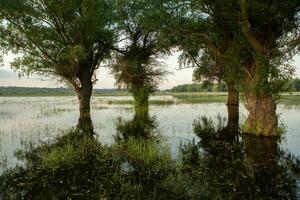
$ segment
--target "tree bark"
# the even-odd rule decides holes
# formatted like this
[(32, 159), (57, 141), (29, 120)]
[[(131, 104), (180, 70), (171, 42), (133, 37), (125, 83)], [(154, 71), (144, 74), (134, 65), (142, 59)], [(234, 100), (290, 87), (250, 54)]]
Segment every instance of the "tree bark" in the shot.
[(276, 114), (276, 105), (271, 94), (262, 94), (258, 95), (253, 92), (245, 92), (246, 106), (247, 109), (249, 113), (246, 121), (243, 128), (246, 133), (255, 134), (253, 135), (260, 136), (273, 137), (278, 136), (278, 118)]
[(148, 118), (149, 112), (149, 91), (148, 93), (147, 88), (145, 88), (141, 87), (143, 88), (138, 88), (134, 90), (134, 95), (133, 93), (134, 99), (135, 115), (140, 118)]
[(93, 84), (91, 80), (92, 75), (89, 73), (82, 73), (80, 77), (81, 87), (77, 90), (77, 94), (79, 101), (79, 108), (80, 114), (78, 122), (77, 129), (81, 130), (89, 134), (93, 134), (93, 126), (90, 113), (90, 102), (93, 88)]
[(242, 130), (246, 133), (251, 134), (256, 136), (273, 137), (279, 136), (278, 122), (278, 118), (276, 114), (276, 105), (272, 95), (272, 91), (269, 90), (267, 86), (268, 82), (264, 76), (261, 72), (262, 70), (260, 65), (256, 64), (251, 64), (249, 67), (250, 75), (245, 78), (245, 90), (244, 94), (245, 98), (245, 105), (248, 112), (248, 116)]

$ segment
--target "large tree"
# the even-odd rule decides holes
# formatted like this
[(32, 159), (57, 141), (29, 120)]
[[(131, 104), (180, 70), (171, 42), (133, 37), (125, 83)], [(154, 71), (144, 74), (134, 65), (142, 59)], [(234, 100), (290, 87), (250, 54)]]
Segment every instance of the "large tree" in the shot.
[[(278, 136), (278, 119), (276, 113), (276, 105), (274, 100), (274, 96), (285, 89), (285, 83), (291, 76), (293, 72), (293, 68), (287, 64), (295, 51), (299, 37), (299, 0), (293, 0), (283, 3), (282, 1), (236, 0), (201, 0), (171, 1), (165, 0), (163, 6), (161, 17), (165, 18), (167, 23), (159, 22), (163, 24), (161, 29), (168, 35), (172, 36), (179, 42), (179, 46), (186, 52), (190, 60), (196, 63), (200, 63), (198, 70), (200, 74), (206, 77), (217, 76), (226, 79), (232, 77), (232, 80), (237, 80), (245, 95), (246, 108), (249, 112), (243, 131), (256, 135), (271, 136)], [(207, 67), (213, 71), (206, 70)]]
[(284, 2), (277, 0), (273, 1), (245, 0), (237, 0), (239, 6), (236, 10), (236, 22), (240, 29), (239, 34), (244, 40), (247, 46), (242, 47), (243, 55), (238, 55), (245, 72), (244, 87), (245, 101), (246, 107), (249, 112), (244, 128), (244, 132), (254, 133), (255, 135), (272, 136), (276, 136), (279, 134), (278, 125), (278, 118), (276, 114), (276, 104), (273, 97), (280, 92), (284, 91), (284, 87), (287, 80), (290, 79), (293, 72), (293, 67), (289, 66), (288, 64), (295, 52), (295, 45), (291, 45), (299, 35), (299, 18), (300, 4), (299, 0), (292, 0)]
[(26, 0), (1, 0), (0, 15), (4, 20), (5, 31), (0, 35), (6, 40), (6, 49), (20, 56), (11, 64), (13, 68), (29, 74), (33, 73), (58, 78), (66, 82), (74, 88), (78, 96), (80, 107), (79, 127), (87, 126), (91, 126), (90, 110), (90, 102), (93, 86), (96, 81), (95, 71), (99, 68), (101, 62), (110, 56), (110, 50), (115, 40), (113, 28), (113, 7), (114, 1), (98, 0)]

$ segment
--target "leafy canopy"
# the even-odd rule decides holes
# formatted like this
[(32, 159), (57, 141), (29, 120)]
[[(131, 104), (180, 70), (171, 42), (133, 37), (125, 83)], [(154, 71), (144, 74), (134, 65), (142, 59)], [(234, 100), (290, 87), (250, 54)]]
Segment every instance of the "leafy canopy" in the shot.
[(20, 55), (13, 63), (13, 68), (29, 74), (34, 73), (50, 76), (59, 77), (76, 87), (80, 87), (80, 74), (83, 69), (91, 74), (98, 68), (101, 61), (110, 56), (110, 47), (115, 41), (113, 26), (113, 12), (114, 2), (105, 0), (4, 0), (0, 0), (0, 17), (5, 19), (1, 26), (5, 26), (5, 31), (1, 32), (1, 40), (5, 38), (6, 44), (2, 47), (19, 55)]
[(168, 47), (165, 43), (166, 38), (164, 38), (154, 29), (148, 26), (148, 19), (153, 11), (152, 4), (145, 0), (133, 1), (119, 1), (117, 11), (119, 14), (119, 20), (117, 24), (122, 42), (119, 46), (120, 50), (116, 57), (115, 62), (112, 68), (112, 72), (115, 76), (118, 85), (125, 85), (131, 92), (135, 93), (142, 88), (147, 93), (154, 91), (154, 90), (160, 82), (166, 73), (166, 71), (162, 69), (160, 64), (157, 60), (157, 58), (160, 54), (168, 51)]

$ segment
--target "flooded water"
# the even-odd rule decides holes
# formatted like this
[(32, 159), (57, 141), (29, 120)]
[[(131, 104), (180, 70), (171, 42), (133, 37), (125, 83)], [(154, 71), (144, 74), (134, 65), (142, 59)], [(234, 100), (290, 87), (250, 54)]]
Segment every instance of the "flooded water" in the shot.
[[(130, 97), (93, 97), (92, 102), (92, 119), (97, 140), (87, 143), (98, 151), (113, 153), (112, 157), (118, 159), (113, 161), (105, 157), (100, 159), (103, 166), (103, 160), (113, 166), (108, 169), (103, 169), (102, 175), (88, 174), (86, 178), (107, 176), (103, 183), (103, 193), (96, 199), (143, 199), (147, 198), (158, 199), (225, 199), (253, 199), (269, 197), (273, 199), (296, 199), (299, 192), (299, 179), (298, 172), (300, 171), (298, 157), (300, 157), (300, 106), (280, 104), (278, 109), (281, 125), (284, 129), (284, 137), (280, 140), (259, 140), (241, 135), (232, 137), (229, 141), (223, 137), (224, 132), (231, 132), (226, 129), (227, 119), (227, 107), (222, 103), (214, 103), (192, 104), (176, 103), (176, 99), (168, 96), (152, 97), (157, 100), (175, 101), (172, 105), (150, 105), (150, 115), (155, 123), (154, 132), (159, 135), (159, 142), (152, 142), (149, 146), (142, 144), (154, 152), (140, 159), (136, 149), (120, 155), (118, 150), (128, 144), (119, 144), (116, 139), (120, 119), (130, 121), (134, 116), (132, 105), (128, 104), (112, 104), (110, 100), (130, 100)], [(64, 181), (54, 171), (51, 176), (51, 180), (41, 174), (28, 170), (28, 164), (30, 169), (43, 168), (45, 163), (49, 159), (52, 167), (62, 163), (53, 160), (55, 156), (51, 149), (56, 148), (61, 142), (59, 138), (64, 138), (77, 123), (78, 117), (78, 100), (74, 97), (2, 97), (0, 101), (0, 144), (1, 174), (9, 174), (4, 177), (17, 176), (18, 182), (23, 182), (21, 187), (15, 182), (5, 181), (11, 187), (14, 194), (23, 194), (25, 199), (41, 199), (41, 191), (59, 198), (48, 199), (59, 199), (78, 192), (72, 199), (81, 199), (85, 194), (81, 191), (88, 191), (78, 182), (70, 184), (78, 189), (71, 190), (59, 197), (58, 188), (52, 190), (46, 187), (53, 187), (51, 181)], [(27, 183), (22, 179), (31, 180), (33, 174), (45, 182), (45, 187), (39, 192), (32, 190), (33, 182)], [(86, 169), (76, 169), (77, 163), (88, 158), (84, 155), (81, 161), (68, 160), (75, 169), (74, 173), (83, 173)], [(16, 165), (20, 165), (31, 175), (25, 174), (20, 177), (20, 171), (15, 171)], [(245, 119), (246, 111), (242, 105), (240, 111), (240, 124)], [(89, 192), (99, 194), (99, 185), (92, 185)], [(25, 158), (21, 159), (15, 154), (19, 150), (26, 151)], [(64, 146), (59, 146), (59, 150), (55, 150), (57, 155), (68, 158), (61, 150)], [(130, 147), (139, 147), (140, 142), (129, 141)], [(38, 157), (44, 154), (45, 148), (50, 157), (46, 159)], [(55, 141), (51, 146), (46, 148), (44, 142)], [(111, 197), (113, 192), (124, 192), (119, 196)], [(132, 176), (147, 176), (136, 181)], [(113, 185), (105, 185), (106, 180), (110, 178)], [(109, 173), (117, 173), (117, 180), (113, 181), (115, 177)], [(111, 187), (116, 187), (116, 191), (106, 191)], [(204, 187), (195, 188), (198, 183)], [(158, 179), (164, 181), (153, 184)], [(12, 195), (12, 200), (20, 197)], [(162, 153), (163, 149), (167, 149), (167, 153)], [(175, 191), (180, 192), (176, 197)], [(25, 186), (31, 184), (30, 189)], [(174, 196), (167, 196), (172, 192)], [(98, 163), (91, 160), (92, 164)], [(149, 190), (146, 195), (145, 189)]]

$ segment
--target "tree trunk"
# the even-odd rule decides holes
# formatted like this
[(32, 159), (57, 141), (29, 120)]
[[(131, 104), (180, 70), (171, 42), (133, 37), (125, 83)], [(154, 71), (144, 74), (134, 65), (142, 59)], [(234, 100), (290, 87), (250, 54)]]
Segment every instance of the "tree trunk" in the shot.
[(78, 122), (77, 129), (81, 130), (89, 134), (93, 134), (93, 126), (90, 113), (90, 103), (93, 87), (93, 85), (91, 79), (91, 75), (82, 75), (80, 79), (81, 83), (81, 87), (77, 90), (77, 93), (79, 101), (79, 108), (80, 114)]
[(250, 75), (245, 78), (245, 90), (244, 94), (245, 98), (245, 105), (248, 112), (248, 117), (243, 127), (243, 132), (251, 134), (257, 136), (274, 137), (279, 135), (278, 126), (278, 118), (276, 114), (276, 105), (273, 98), (272, 93), (268, 87), (268, 81), (266, 75), (262, 74), (262, 66), (256, 63), (252, 63), (249, 67)]
[(276, 105), (271, 94), (262, 94), (258, 95), (253, 92), (247, 92), (249, 91), (245, 92), (246, 107), (249, 113), (246, 121), (243, 128), (246, 133), (253, 134), (257, 136), (261, 136), (272, 137), (278, 136), (278, 118), (276, 114)]
[(149, 112), (149, 93), (147, 89), (148, 88), (141, 87), (143, 88), (138, 88), (134, 90), (134, 95), (133, 93), (134, 99), (135, 115), (140, 118), (148, 118)]
[(239, 93), (235, 87), (235, 84), (233, 83), (227, 83), (228, 93), (227, 103), (228, 119), (228, 124), (233, 124), (235, 128), (237, 125), (238, 127), (239, 119)]
[(231, 129), (233, 131), (238, 131), (239, 113), (239, 93), (235, 87), (235, 84), (232, 82), (227, 82), (228, 94), (227, 104), (228, 116), (228, 122), (227, 127)]

